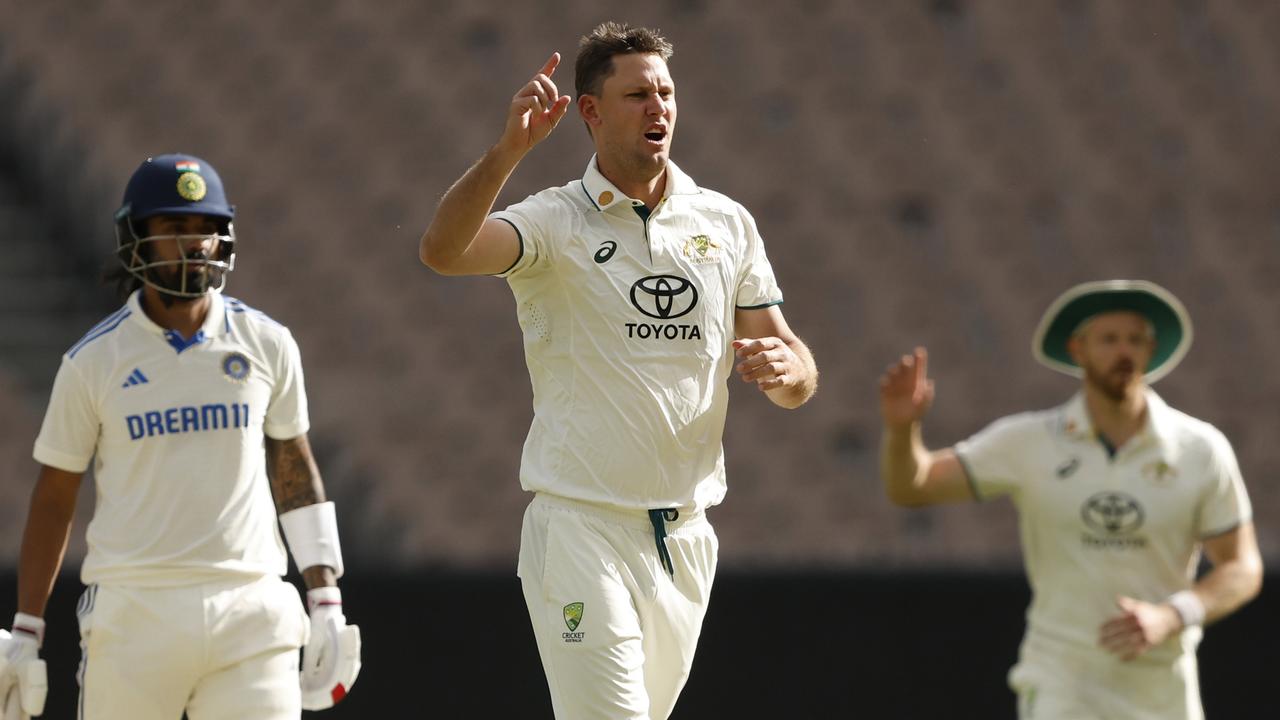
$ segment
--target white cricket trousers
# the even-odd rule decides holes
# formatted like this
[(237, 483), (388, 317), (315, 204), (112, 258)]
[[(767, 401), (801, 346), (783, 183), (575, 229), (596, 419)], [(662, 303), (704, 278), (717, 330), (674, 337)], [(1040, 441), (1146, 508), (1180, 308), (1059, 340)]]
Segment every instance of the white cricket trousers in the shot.
[(688, 514), (666, 523), (666, 543), (674, 569), (674, 578), (661, 563), (654, 528), (646, 512), (605, 507), (539, 493), (525, 510), (518, 570), (556, 716), (560, 720), (665, 720), (669, 716), (688, 677), (716, 571), (718, 540), (704, 513)]
[(1113, 718), (1128, 720), (1205, 720), (1199, 692), (1197, 661), (1194, 653), (1184, 653), (1172, 662), (1154, 662), (1145, 656), (1126, 662), (1099, 650), (1094, 653), (1021, 664), (1010, 673), (1010, 686), (1018, 696), (1018, 720), (1109, 720)]
[(79, 720), (181, 720), (184, 710), (191, 720), (296, 720), (302, 715), (297, 653), (311, 631), (297, 588), (275, 576), (174, 587), (152, 588), (90, 585), (82, 596), (79, 609), (82, 656), (78, 679), (81, 688)]

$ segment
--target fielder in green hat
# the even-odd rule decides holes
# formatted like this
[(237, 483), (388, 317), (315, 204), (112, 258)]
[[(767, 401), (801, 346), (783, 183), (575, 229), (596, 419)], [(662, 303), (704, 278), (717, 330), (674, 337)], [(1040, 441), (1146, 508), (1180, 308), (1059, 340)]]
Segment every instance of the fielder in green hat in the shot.
[[(1081, 390), (1061, 407), (1002, 418), (954, 447), (930, 452), (922, 440), (921, 423), (935, 395), (924, 347), (892, 364), (880, 381), (880, 402), (884, 431), (880, 471), (890, 500), (909, 507), (1009, 496), (1019, 512), (1024, 560), (1033, 595), (1018, 662), (1009, 675), (1021, 718), (1066, 718), (1203, 719), (1195, 653), (1204, 625), (1228, 615), (1257, 595), (1262, 580), (1262, 564), (1251, 519), (1250, 504), (1231, 445), (1218, 429), (1169, 407), (1148, 385), (1171, 371), (1187, 352), (1192, 338), (1191, 322), (1181, 303), (1165, 289), (1146, 281), (1116, 280), (1079, 284), (1051, 304), (1034, 335), (1033, 355), (1048, 367), (1081, 378)], [(1213, 568), (1197, 580), (1194, 571), (1202, 552)]]

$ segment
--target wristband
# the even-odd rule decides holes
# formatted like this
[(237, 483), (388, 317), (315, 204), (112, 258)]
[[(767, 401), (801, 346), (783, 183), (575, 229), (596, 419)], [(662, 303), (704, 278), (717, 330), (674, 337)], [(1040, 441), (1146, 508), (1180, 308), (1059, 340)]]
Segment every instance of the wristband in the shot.
[(342, 599), (340, 589), (336, 587), (325, 586), (327, 587), (319, 587), (308, 590), (306, 595), (307, 599), (308, 611), (314, 611), (317, 607), (333, 606), (342, 607)]
[(1180, 617), (1184, 627), (1199, 626), (1203, 624), (1206, 614), (1206, 610), (1203, 603), (1192, 590), (1184, 590), (1173, 594), (1165, 601), (1173, 607)]
[(280, 515), (280, 522), (296, 566), (300, 572), (314, 566), (327, 566), (333, 569), (336, 577), (341, 577), (344, 571), (337, 528), (335, 507), (332, 501), (304, 506)]
[(46, 625), (45, 621), (39, 617), (19, 612), (15, 614), (12, 626), (12, 630), (15, 634), (20, 633), (24, 634), (34, 639), (38, 647), (42, 646)]

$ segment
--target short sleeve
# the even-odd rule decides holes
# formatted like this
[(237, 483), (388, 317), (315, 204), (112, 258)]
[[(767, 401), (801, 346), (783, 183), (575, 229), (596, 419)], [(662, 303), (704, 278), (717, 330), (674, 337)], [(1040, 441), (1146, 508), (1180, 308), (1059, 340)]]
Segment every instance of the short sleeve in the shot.
[(293, 336), (286, 329), (282, 336), (276, 364), (276, 377), (264, 423), (264, 435), (279, 440), (286, 440), (301, 436), (309, 430), (308, 404), (305, 388), (300, 352)]
[(70, 359), (64, 356), (55, 380), (41, 430), (36, 440), (33, 453), (34, 459), (41, 464), (69, 472), (82, 473), (86, 471), (94, 455), (100, 434), (100, 420), (92, 393), (85, 379)]
[(738, 285), (734, 304), (741, 309), (752, 309), (780, 304), (783, 298), (754, 219), (745, 208), (738, 207), (743, 223), (744, 241), (745, 245), (738, 277)]
[(996, 498), (1005, 495), (1016, 495), (1023, 481), (1019, 466), (1018, 459), (1031, 442), (1028, 431), (1032, 426), (1024, 416), (1014, 416), (999, 419), (968, 439), (956, 444), (954, 451), (961, 462), (970, 481), (976, 498), (983, 500)]
[(556, 208), (547, 195), (547, 190), (497, 212), (491, 213), (489, 217), (510, 224), (516, 231), (520, 247), (519, 256), (510, 267), (495, 276), (507, 278), (523, 275), (539, 270), (548, 263), (552, 228), (556, 227)]
[(1251, 519), (1251, 505), (1233, 449), (1225, 436), (1215, 430), (1210, 440), (1210, 455), (1208, 465), (1208, 481), (1199, 514), (1198, 532), (1203, 539), (1228, 532)]

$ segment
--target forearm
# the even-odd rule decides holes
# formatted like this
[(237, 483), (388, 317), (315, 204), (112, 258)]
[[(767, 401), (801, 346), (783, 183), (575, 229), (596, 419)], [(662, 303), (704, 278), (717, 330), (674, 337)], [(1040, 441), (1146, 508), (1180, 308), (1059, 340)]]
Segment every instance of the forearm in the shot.
[(461, 177), (444, 195), (429, 226), (420, 241), (420, 261), (438, 271), (443, 271), (449, 263), (465, 253), (477, 235), (491, 210), (498, 194), (524, 154), (494, 146)]
[[(308, 506), (326, 502), (326, 498), (322, 480), (305, 435), (294, 439), (282, 441), (270, 439), (266, 442), (267, 464), (277, 511), (280, 515)], [(325, 565), (315, 565), (299, 569), (308, 588), (337, 585), (335, 569)]]
[(766, 395), (774, 404), (787, 409), (795, 409), (807, 402), (816, 392), (818, 380), (818, 371), (810, 349), (798, 338), (786, 343), (795, 354), (800, 363), (801, 369), (796, 383), (765, 391)]
[(50, 594), (64, 558), (75, 510), (78, 483), (73, 484), (49, 482), (43, 474), (33, 492), (20, 552), (18, 586), (18, 612), (43, 617)]
[(907, 426), (886, 428), (882, 437), (881, 460), (881, 476), (887, 496), (896, 504), (909, 506), (917, 504), (917, 493), (929, 471), (930, 455), (923, 442), (920, 422), (914, 422)]
[(1238, 558), (1216, 565), (1196, 582), (1192, 589), (1205, 608), (1205, 624), (1212, 623), (1230, 614), (1255, 597), (1259, 593), (1262, 581), (1263, 567), (1259, 556)]

